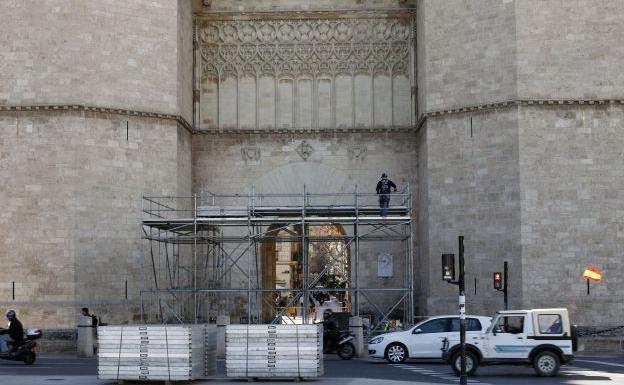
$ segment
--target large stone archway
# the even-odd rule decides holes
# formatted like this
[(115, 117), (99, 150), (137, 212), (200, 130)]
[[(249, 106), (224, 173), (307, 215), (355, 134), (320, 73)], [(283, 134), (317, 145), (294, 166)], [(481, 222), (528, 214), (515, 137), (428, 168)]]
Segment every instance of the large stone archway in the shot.
[[(311, 297), (309, 302), (319, 304), (327, 299), (341, 304), (341, 310), (350, 311), (351, 296), (348, 291), (341, 290), (351, 287), (351, 257), (349, 245), (345, 238), (346, 232), (340, 224), (305, 225), (307, 254), (303, 252), (302, 229), (301, 225), (284, 226), (276, 223), (267, 228), (266, 237), (261, 246), (261, 286), (263, 290), (272, 290), (263, 292), (262, 299), (262, 318), (266, 321), (271, 320), (282, 311), (286, 318), (302, 318), (304, 310), (298, 295), (304, 287), (305, 282), (309, 282)], [(308, 280), (304, 279), (307, 270)]]

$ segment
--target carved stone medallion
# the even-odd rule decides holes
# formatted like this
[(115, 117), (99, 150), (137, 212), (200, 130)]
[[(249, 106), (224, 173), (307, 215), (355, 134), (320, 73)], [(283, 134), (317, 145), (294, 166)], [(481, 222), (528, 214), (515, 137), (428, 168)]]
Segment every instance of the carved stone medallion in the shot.
[(241, 150), (243, 159), (247, 165), (258, 165), (261, 157), (261, 151), (259, 147), (243, 147)]
[(361, 160), (365, 158), (367, 151), (367, 147), (364, 145), (355, 145), (349, 147), (348, 150), (349, 159), (354, 160)]
[(296, 149), (296, 151), (301, 157), (304, 161), (308, 161), (306, 160), (311, 156), (314, 151), (314, 148), (305, 140), (303, 140)]

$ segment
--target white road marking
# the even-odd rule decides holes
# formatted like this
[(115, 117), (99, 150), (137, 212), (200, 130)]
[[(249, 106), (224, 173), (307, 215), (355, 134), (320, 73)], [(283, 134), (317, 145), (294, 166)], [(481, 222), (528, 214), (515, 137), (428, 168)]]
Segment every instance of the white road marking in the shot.
[(620, 364), (608, 362), (592, 360), (578, 359), (573, 360), (576, 362), (582, 362), (598, 364), (605, 365), (609, 366), (620, 367), (624, 368), (624, 364)]
[[(433, 377), (437, 379), (437, 380), (448, 381), (455, 383), (459, 382), (459, 378), (451, 375), (448, 373), (437, 372), (429, 369), (410, 365), (404, 364), (391, 364), (391, 366), (419, 374)], [(468, 379), (469, 384), (490, 385), (492, 384), (482, 382), (478, 380), (472, 379)]]

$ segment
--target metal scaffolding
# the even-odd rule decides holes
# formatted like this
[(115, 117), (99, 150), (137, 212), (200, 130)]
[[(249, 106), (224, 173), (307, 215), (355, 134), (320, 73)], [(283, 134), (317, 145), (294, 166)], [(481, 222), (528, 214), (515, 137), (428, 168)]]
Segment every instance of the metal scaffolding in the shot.
[[(312, 193), (304, 185), (303, 193), (261, 194), (252, 191), (247, 194), (222, 194), (208, 193), (190, 196), (143, 197), (141, 213), (141, 238), (148, 241), (144, 247), (146, 279), (145, 289), (141, 291), (141, 321), (174, 322), (210, 322), (220, 315), (240, 316), (240, 323), (273, 322), (313, 322), (315, 317), (310, 310), (315, 297), (332, 294), (342, 299), (341, 303), (350, 314), (372, 316), (371, 329), (380, 328), (390, 319), (397, 319), (407, 325), (414, 321), (414, 302), (411, 194), (408, 186), (405, 191), (390, 194), (391, 202), (385, 214), (381, 215), (377, 194), (354, 191), (350, 193)], [(379, 262), (375, 253), (382, 244), (397, 254), (398, 274), (383, 279), (371, 275)], [(287, 272), (298, 277), (293, 285), (276, 285), (277, 245), (285, 243), (297, 252), (291, 252), (296, 260), (283, 262)], [(280, 307), (276, 300), (281, 298), (281, 293), (288, 293)], [(332, 277), (341, 284), (326, 284)]]

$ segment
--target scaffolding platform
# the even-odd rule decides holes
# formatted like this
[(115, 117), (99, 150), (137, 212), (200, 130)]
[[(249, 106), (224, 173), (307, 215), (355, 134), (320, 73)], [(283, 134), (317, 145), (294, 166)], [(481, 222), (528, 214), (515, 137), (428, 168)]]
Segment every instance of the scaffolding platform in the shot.
[[(286, 310), (294, 307), (309, 308), (312, 293), (332, 293), (348, 298), (348, 308), (352, 315), (360, 315), (360, 305), (363, 300), (378, 313), (379, 317), (373, 324), (377, 328), (399, 309), (403, 312), (402, 321), (406, 325), (413, 321), (414, 312), (411, 195), (408, 188), (402, 192), (390, 194), (391, 204), (382, 212), (377, 202), (377, 194), (355, 192), (349, 193), (309, 193), (304, 189), (303, 193), (281, 194), (263, 194), (253, 191), (247, 194), (221, 194), (211, 193), (189, 196), (144, 197), (141, 222), (142, 238), (148, 241), (147, 265), (151, 265), (151, 281), (141, 293), (142, 302), (149, 296), (156, 298), (160, 321), (205, 322), (215, 314), (225, 313), (222, 295), (246, 296), (246, 322), (254, 323), (272, 313), (272, 323), (283, 322), (290, 317)], [(382, 242), (400, 244), (401, 284), (372, 286), (361, 282), (361, 246), (362, 242)], [(261, 255), (268, 244), (275, 249), (275, 241), (296, 245), (301, 254), (295, 264), (299, 276), (298, 287), (267, 286), (262, 265), (273, 261)], [(343, 271), (343, 287), (325, 287), (319, 283), (330, 274), (338, 259), (348, 260), (348, 272)], [(312, 271), (309, 256), (329, 244), (341, 246), (329, 258), (322, 271)], [(290, 292), (292, 298), (286, 306), (272, 306), (270, 295), (280, 291)], [(375, 305), (372, 296), (383, 292), (396, 294), (398, 300)], [(321, 233), (317, 230), (325, 226), (340, 226), (342, 233)], [(315, 318), (302, 310), (298, 316), (306, 323)], [(232, 271), (244, 280), (245, 284), (232, 284)], [(142, 316), (146, 309), (143, 303)]]

